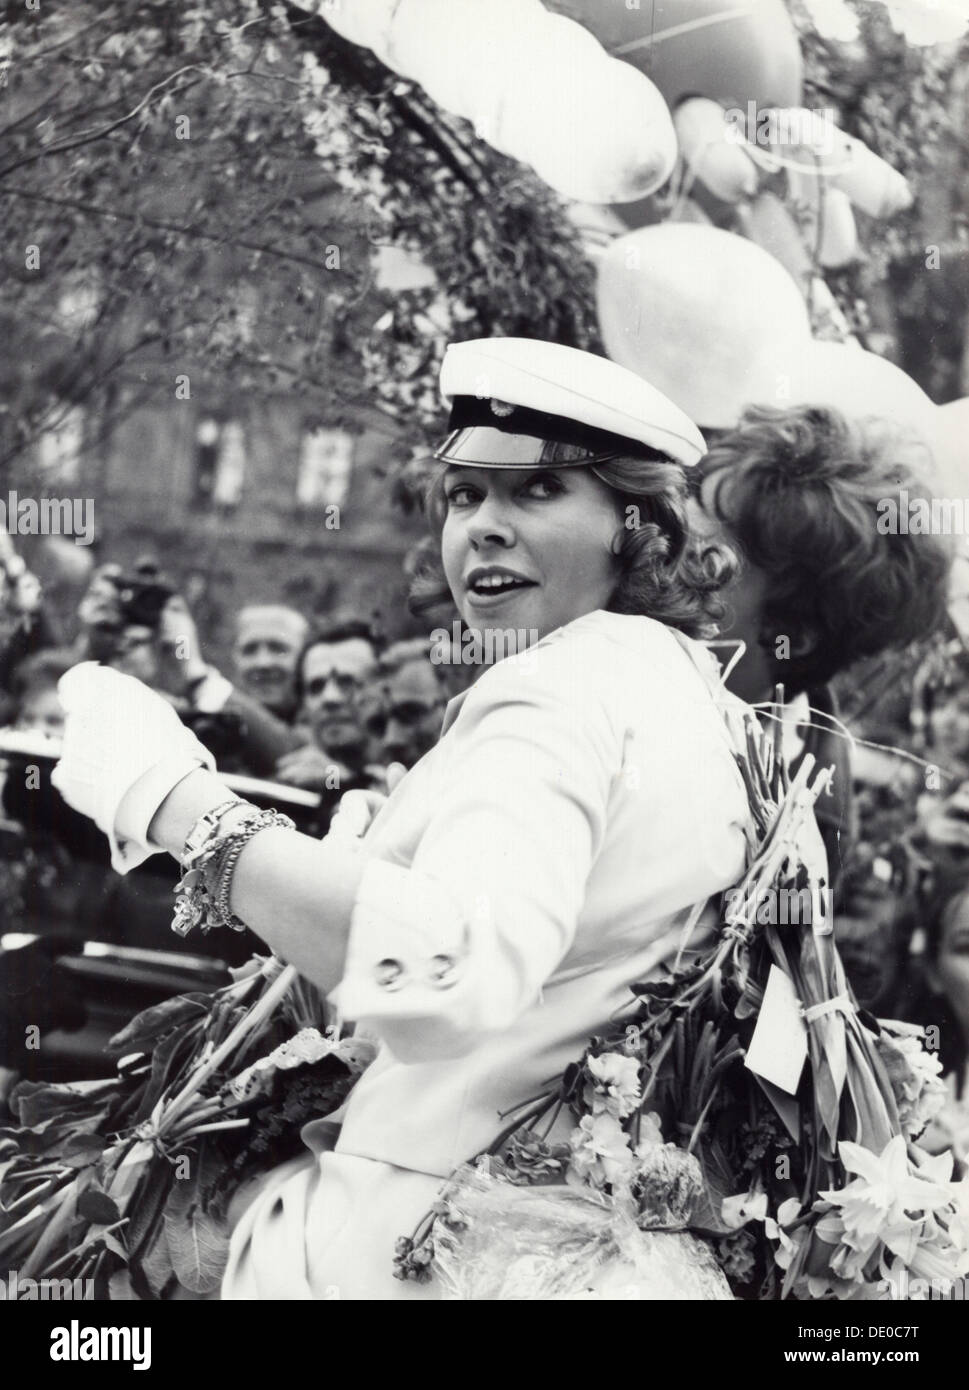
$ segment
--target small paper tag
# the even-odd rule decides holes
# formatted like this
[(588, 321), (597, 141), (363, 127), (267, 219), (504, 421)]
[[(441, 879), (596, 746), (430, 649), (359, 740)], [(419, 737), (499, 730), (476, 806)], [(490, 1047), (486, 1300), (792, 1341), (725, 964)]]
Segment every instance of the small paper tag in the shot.
[(744, 1064), (759, 1076), (791, 1095), (796, 1092), (808, 1051), (806, 1023), (802, 1017), (793, 984), (784, 971), (772, 964), (770, 970), (762, 1004)]

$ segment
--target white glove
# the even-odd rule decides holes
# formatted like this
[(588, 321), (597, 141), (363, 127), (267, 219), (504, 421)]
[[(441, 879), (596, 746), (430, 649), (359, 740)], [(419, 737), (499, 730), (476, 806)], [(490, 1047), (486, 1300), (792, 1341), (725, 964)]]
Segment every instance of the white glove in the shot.
[(172, 706), (140, 681), (92, 662), (83, 662), (64, 674), (58, 685), (58, 694), (66, 716), (62, 755), (52, 775), (52, 782), (70, 806), (93, 819), (110, 840), (113, 868), (126, 873), (158, 849), (148, 843), (148, 827), (156, 810), (174, 786), (199, 766), (215, 769), (213, 756), (181, 722)]
[(347, 792), (341, 797), (338, 807), (331, 820), (326, 838), (331, 844), (339, 843), (342, 848), (356, 850), (389, 797), (406, 773), (406, 769), (402, 763), (394, 762), (389, 765), (385, 774), (387, 793), (382, 793), (376, 790), (354, 789)]

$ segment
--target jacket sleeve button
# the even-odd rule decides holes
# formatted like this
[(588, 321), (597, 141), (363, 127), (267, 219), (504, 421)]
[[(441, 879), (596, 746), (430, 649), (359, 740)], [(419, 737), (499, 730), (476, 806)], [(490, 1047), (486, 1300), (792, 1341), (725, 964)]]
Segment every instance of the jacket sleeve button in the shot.
[(404, 982), (405, 972), (402, 961), (392, 958), (384, 958), (378, 962), (374, 970), (374, 977), (378, 986), (387, 990), (395, 990), (401, 988)]
[(453, 986), (457, 981), (458, 972), (457, 963), (452, 956), (444, 954), (437, 954), (431, 958), (428, 979), (433, 987), (444, 989)]

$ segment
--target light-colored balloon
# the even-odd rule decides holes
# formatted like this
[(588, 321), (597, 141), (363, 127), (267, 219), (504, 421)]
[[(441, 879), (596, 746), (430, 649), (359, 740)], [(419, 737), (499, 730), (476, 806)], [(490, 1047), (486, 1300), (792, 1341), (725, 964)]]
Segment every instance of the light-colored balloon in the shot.
[(913, 197), (908, 181), (900, 173), (874, 152), (861, 140), (845, 135), (850, 161), (850, 167), (832, 176), (831, 183), (849, 197), (852, 203), (870, 216), (881, 219), (893, 216), (911, 206)]
[(770, 254), (741, 236), (712, 227), (667, 223), (639, 229), (615, 240), (600, 260), (598, 274), (598, 313), (604, 345), (610, 358), (638, 373), (677, 403), (703, 429), (733, 426), (748, 402), (774, 402), (787, 377), (778, 378), (779, 367), (810, 348), (810, 326), (805, 303), (793, 279)]
[(420, 84), (441, 107), (472, 121), (479, 136), (501, 152), (530, 165), (560, 194), (579, 201), (623, 203), (646, 197), (668, 179), (676, 159), (676, 139), (669, 110), (656, 86), (634, 66), (608, 56), (591, 31), (573, 20), (550, 12), (537, 0), (397, 0), (354, 0), (322, 11), (322, 17), (347, 39), (368, 45), (393, 71)]
[(674, 114), (674, 124), (681, 155), (692, 172), (718, 199), (731, 204), (752, 198), (758, 189), (758, 169), (737, 139), (735, 128), (728, 127), (721, 105), (707, 98), (697, 97), (682, 102)]
[(658, 86), (672, 110), (687, 97), (702, 95), (726, 105), (794, 106), (800, 103), (802, 67), (799, 40), (783, 0), (641, 0), (547, 0), (548, 7), (585, 24), (609, 52), (640, 68)]
[(313, 4), (311, 0), (307, 3), (297, 0), (299, 8), (312, 12), (322, 9), (322, 16), (331, 28), (350, 42), (372, 49), (382, 61), (386, 61), (386, 46), (389, 41), (391, 19), (400, 0), (354, 0), (349, 4)]
[(818, 258), (822, 266), (834, 269), (842, 267), (857, 259), (859, 252), (857, 229), (850, 200), (839, 188), (824, 188), (822, 196), (819, 230)]
[(797, 210), (800, 233), (808, 254), (826, 268), (840, 268), (854, 261), (860, 252), (857, 228), (850, 200), (845, 192), (832, 186), (832, 180), (789, 168), (787, 175), (789, 199)]
[(514, 59), (506, 62), (487, 117), (475, 123), (478, 134), (498, 149), (531, 164), (543, 179), (567, 197), (594, 202), (626, 202), (645, 196), (668, 179), (676, 159), (676, 139), (668, 109), (656, 87), (630, 66), (606, 56), (597, 42), (583, 27), (556, 15), (547, 15), (539, 36), (532, 35), (533, 50), (519, 41)]
[(929, 445), (935, 429), (937, 409), (931, 399), (909, 375), (887, 359), (854, 345), (814, 340), (784, 372), (785, 380), (778, 404), (817, 404), (831, 406), (853, 419), (879, 418), (891, 422)]
[(859, 139), (846, 133), (820, 113), (803, 110), (780, 110), (766, 113), (764, 127), (770, 137), (766, 146), (758, 143), (750, 152), (755, 162), (768, 171), (786, 169), (791, 187), (803, 198), (810, 200), (809, 184), (818, 180), (847, 194), (853, 204), (870, 216), (881, 218), (890, 217), (908, 208), (913, 200), (910, 186), (903, 176)]
[(805, 247), (803, 236), (789, 209), (777, 195), (769, 191), (763, 191), (747, 206), (737, 210), (738, 227), (743, 234), (777, 259), (799, 285), (805, 286), (812, 273), (812, 260)]

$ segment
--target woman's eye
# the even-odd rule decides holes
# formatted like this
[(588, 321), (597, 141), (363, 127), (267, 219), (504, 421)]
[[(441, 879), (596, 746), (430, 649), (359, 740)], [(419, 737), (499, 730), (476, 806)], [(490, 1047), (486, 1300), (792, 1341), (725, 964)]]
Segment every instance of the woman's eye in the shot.
[(524, 491), (531, 497), (542, 499), (557, 495), (565, 491), (564, 486), (560, 480), (553, 475), (541, 475), (531, 479), (526, 483)]
[(475, 490), (465, 483), (453, 487), (445, 493), (448, 507), (459, 507), (473, 504), (476, 496)]

